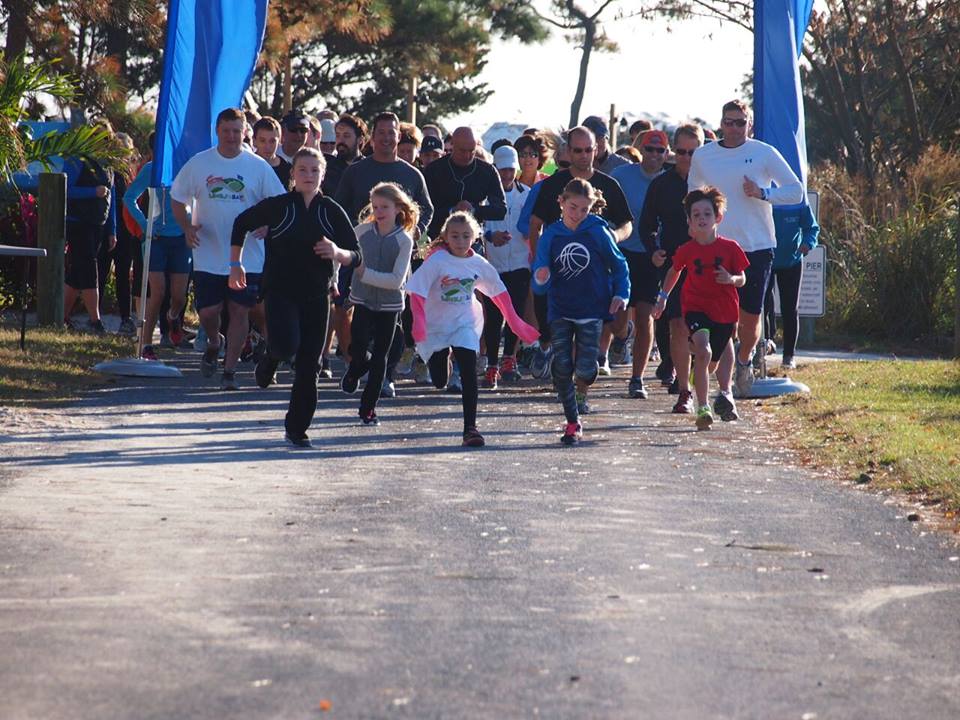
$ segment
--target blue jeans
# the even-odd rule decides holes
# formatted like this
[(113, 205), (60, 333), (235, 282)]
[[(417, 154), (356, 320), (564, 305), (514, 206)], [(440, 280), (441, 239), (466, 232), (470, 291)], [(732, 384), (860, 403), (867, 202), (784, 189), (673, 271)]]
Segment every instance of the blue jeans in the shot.
[(595, 381), (599, 369), (597, 361), (599, 350), (599, 343), (603, 322), (599, 319), (577, 323), (569, 320), (557, 319), (550, 323), (553, 350), (552, 375), (568, 422), (579, 422), (579, 416), (577, 408), (574, 377), (589, 385)]

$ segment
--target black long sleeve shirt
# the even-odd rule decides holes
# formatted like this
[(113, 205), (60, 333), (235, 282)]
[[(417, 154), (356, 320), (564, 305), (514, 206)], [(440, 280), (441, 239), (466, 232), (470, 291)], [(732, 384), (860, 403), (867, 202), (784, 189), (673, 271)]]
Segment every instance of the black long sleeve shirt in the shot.
[(265, 238), (265, 257), (262, 284), (264, 294), (279, 293), (297, 298), (324, 296), (329, 290), (334, 273), (333, 261), (316, 256), (313, 247), (324, 236), (340, 247), (353, 253), (353, 267), (360, 263), (359, 247), (353, 226), (342, 207), (326, 196), (317, 195), (307, 208), (301, 193), (293, 191), (282, 195), (268, 198), (239, 214), (235, 220), (231, 237), (231, 246), (243, 246), (245, 234), (263, 226), (269, 226), (269, 231)]
[(455, 205), (464, 200), (470, 202), (474, 209), (473, 214), (478, 221), (493, 220), (502, 220), (506, 215), (506, 200), (499, 174), (493, 165), (482, 160), (474, 159), (471, 164), (465, 167), (454, 165), (450, 156), (445, 156), (429, 164), (424, 173), (427, 187), (434, 209), (434, 214), (428, 230), (430, 238), (438, 237), (445, 221), (452, 212)]
[(650, 184), (638, 222), (639, 228), (639, 235), (648, 252), (652, 253), (659, 248), (664, 250), (671, 258), (679, 246), (689, 240), (688, 222), (683, 205), (683, 200), (687, 193), (687, 180), (679, 175), (674, 168), (656, 177)]

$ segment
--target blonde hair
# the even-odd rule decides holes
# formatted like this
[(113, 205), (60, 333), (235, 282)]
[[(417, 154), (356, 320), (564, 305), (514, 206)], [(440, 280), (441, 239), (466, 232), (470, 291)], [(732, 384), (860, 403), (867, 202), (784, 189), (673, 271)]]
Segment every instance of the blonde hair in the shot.
[(442, 247), (449, 250), (446, 239), (447, 230), (451, 224), (464, 224), (470, 226), (478, 239), (481, 233), (481, 228), (478, 222), (471, 213), (464, 211), (457, 211), (448, 216), (442, 227), (439, 237), (432, 242), (429, 248), (430, 253)]
[(577, 196), (586, 198), (591, 202), (590, 211), (598, 213), (606, 207), (606, 202), (601, 191), (584, 179), (574, 178), (568, 182), (558, 200), (561, 203), (573, 196)]
[(420, 208), (398, 184), (391, 182), (381, 182), (374, 186), (370, 192), (371, 203), (367, 204), (360, 212), (361, 223), (368, 222), (375, 222), (372, 209), (372, 201), (375, 196), (381, 197), (394, 203), (397, 207), (396, 223), (408, 234), (412, 234), (417, 225), (420, 215)]

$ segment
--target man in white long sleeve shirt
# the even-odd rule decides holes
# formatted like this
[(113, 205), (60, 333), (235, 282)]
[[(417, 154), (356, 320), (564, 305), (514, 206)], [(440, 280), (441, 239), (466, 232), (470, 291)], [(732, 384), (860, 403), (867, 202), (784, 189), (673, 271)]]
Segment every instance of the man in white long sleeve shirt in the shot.
[(738, 334), (740, 343), (734, 381), (734, 394), (742, 397), (749, 394), (753, 382), (752, 355), (760, 336), (764, 291), (769, 281), (776, 243), (772, 206), (798, 204), (804, 199), (804, 190), (800, 181), (779, 152), (770, 145), (748, 137), (752, 127), (749, 108), (743, 101), (733, 100), (723, 106), (721, 123), (724, 139), (699, 148), (693, 158), (688, 179), (689, 190), (711, 186), (719, 188), (727, 198), (727, 210), (717, 230), (720, 234), (739, 243), (746, 254), (750, 264), (746, 271), (746, 284), (739, 289), (740, 311)]

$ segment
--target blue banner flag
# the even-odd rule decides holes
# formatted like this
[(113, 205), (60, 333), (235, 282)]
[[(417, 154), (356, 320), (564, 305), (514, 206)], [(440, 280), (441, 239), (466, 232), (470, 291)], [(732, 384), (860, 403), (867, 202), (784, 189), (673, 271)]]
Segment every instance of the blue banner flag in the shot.
[(195, 154), (216, 144), (214, 121), (218, 113), (227, 107), (239, 107), (253, 75), (264, 35), (268, 0), (169, 0), (167, 34), (158, 107), (151, 187), (169, 186), (179, 169)]
[(754, 0), (754, 133), (756, 138), (774, 146), (784, 157), (806, 188), (807, 160), (805, 136), (805, 123), (798, 60), (814, 0)]

